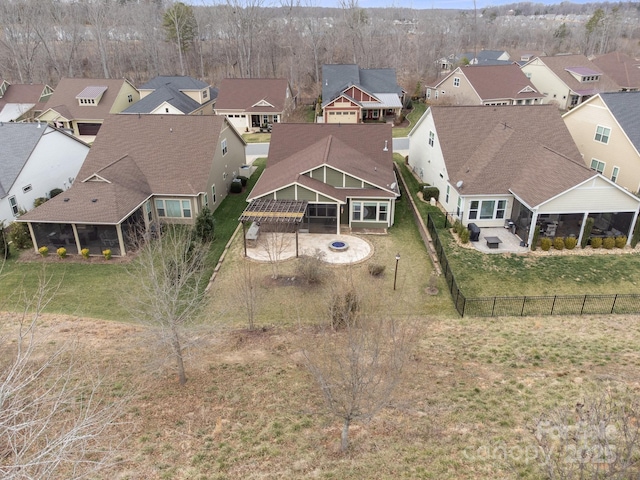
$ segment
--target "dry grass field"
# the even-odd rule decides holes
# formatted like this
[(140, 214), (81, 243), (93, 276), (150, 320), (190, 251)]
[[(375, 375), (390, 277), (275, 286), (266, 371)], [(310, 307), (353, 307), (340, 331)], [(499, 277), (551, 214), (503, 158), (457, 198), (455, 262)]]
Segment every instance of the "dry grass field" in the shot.
[[(187, 362), (188, 385), (181, 389), (167, 364), (160, 368), (149, 360), (157, 355), (148, 343), (143, 329), (129, 325), (81, 318), (46, 316), (41, 327), (48, 332), (49, 346), (77, 340), (77, 353), (104, 373), (106, 395), (117, 395), (125, 391), (136, 391), (122, 416), (128, 425), (120, 431), (125, 439), (119, 463), (101, 478), (126, 479), (409, 478), (457, 479), (462, 478), (541, 478), (534, 459), (527, 463), (515, 455), (534, 445), (529, 429), (540, 415), (559, 405), (574, 406), (595, 390), (625, 386), (637, 392), (640, 379), (640, 329), (635, 318), (569, 317), (477, 320), (420, 315), (420, 338), (405, 380), (391, 406), (369, 422), (354, 424), (351, 430), (352, 446), (346, 454), (339, 453), (340, 422), (325, 414), (319, 390), (300, 361), (299, 350), (314, 329), (289, 322), (253, 332), (227, 325), (223, 330), (203, 325), (199, 332), (199, 342)], [(511, 452), (503, 457), (501, 447)]]

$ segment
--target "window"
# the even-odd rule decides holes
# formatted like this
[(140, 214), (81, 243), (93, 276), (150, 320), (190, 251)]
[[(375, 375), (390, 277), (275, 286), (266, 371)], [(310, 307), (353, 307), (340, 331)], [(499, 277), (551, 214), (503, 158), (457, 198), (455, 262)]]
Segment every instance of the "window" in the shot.
[(169, 113), (169, 108), (167, 107), (165, 107), (165, 113)]
[(268, 115), (263, 115), (263, 124), (267, 124), (268, 122)]
[(445, 202), (447, 204), (449, 203), (450, 189), (450, 185), (447, 185), (446, 191)]
[(439, 93), (436, 89), (435, 91), (435, 98), (437, 101)]
[(163, 200), (157, 199), (155, 202), (159, 217), (182, 218), (191, 218), (191, 202), (188, 200)]
[(208, 197), (207, 193), (204, 193), (203, 200), (203, 205), (206, 207), (208, 207)]
[(429, 99), (431, 98), (431, 90), (429, 87), (426, 92), (426, 98)]
[(596, 171), (601, 174), (604, 172), (605, 166), (605, 162), (600, 161), (596, 159), (592, 159), (590, 168)]
[(206, 88), (204, 91), (203, 89), (203, 95), (202, 93), (203, 98), (208, 98), (208, 92)]
[(22, 188), (23, 193), (27, 193), (32, 190), (32, 186), (30, 183)]
[(146, 215), (149, 222), (151, 222), (153, 217), (152, 216), (152, 206), (150, 201), (148, 201), (147, 203), (146, 201), (145, 207)]
[(128, 94), (127, 100), (128, 98), (128, 103), (132, 103), (133, 102), (133, 98), (132, 94)]
[(383, 222), (387, 222), (388, 216), (388, 202), (356, 202), (358, 201), (352, 203), (352, 221)]
[(374, 119), (379, 118), (379, 111), (377, 110), (373, 110), (372, 116)]
[(226, 181), (227, 177), (228, 176), (226, 172), (224, 172), (223, 175), (223, 181)]
[(481, 201), (475, 200), (470, 202), (469, 215), (469, 220), (482, 219), (480, 220), (497, 219), (501, 219), (505, 218), (505, 214), (507, 202), (506, 200), (485, 200)]
[(456, 211), (456, 215), (459, 217), (461, 216), (462, 198), (463, 197), (458, 196), (457, 207)]
[(354, 202), (353, 207), (353, 221), (357, 221), (361, 220), (361, 214), (362, 204), (359, 202)]
[(454, 77), (453, 82), (453, 86), (455, 87), (459, 87), (460, 85), (460, 78), (456, 77)]
[(575, 106), (577, 105), (579, 100), (579, 96), (575, 95), (572, 95), (570, 100), (570, 104), (571, 106)]
[(19, 210), (16, 198), (15, 196), (11, 196), (13, 197), (9, 197), (9, 204), (12, 211), (13, 216), (15, 216), (17, 217), (19, 213)]
[(211, 186), (212, 194), (212, 204), (214, 204), (215, 205), (217, 200), (216, 197), (216, 191), (215, 184)]
[(601, 126), (597, 126), (595, 137), (595, 141), (600, 142), (604, 144), (607, 144), (610, 136), (611, 130), (610, 128), (605, 127)]
[(429, 138), (428, 142), (431, 147), (434, 147), (435, 139), (435, 133), (432, 131), (430, 131), (429, 134)]
[(619, 175), (619, 167), (615, 166), (617, 167), (614, 167), (612, 172), (611, 179), (615, 184)]
[(228, 151), (227, 144), (227, 140), (225, 139), (224, 138), (221, 142), (222, 154), (223, 156), (226, 155), (227, 151)]

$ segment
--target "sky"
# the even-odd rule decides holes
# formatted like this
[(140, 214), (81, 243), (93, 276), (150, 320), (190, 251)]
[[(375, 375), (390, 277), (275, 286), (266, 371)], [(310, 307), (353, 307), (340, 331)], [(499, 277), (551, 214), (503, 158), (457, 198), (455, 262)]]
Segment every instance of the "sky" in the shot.
[[(473, 0), (359, 0), (359, 7), (364, 8), (395, 7), (401, 8), (424, 9), (474, 9)], [(517, 0), (476, 0), (477, 9), (507, 4), (517, 3)], [(310, 0), (315, 6), (330, 7), (340, 7), (340, 0)], [(196, 4), (207, 4), (224, 3), (224, 0), (188, 0), (187, 3)], [(544, 0), (531, 2), (549, 5), (562, 3), (562, 0)], [(592, 3), (593, 0), (573, 0), (569, 3), (581, 4), (588, 3)], [(265, 0), (264, 4), (279, 4), (278, 0)]]

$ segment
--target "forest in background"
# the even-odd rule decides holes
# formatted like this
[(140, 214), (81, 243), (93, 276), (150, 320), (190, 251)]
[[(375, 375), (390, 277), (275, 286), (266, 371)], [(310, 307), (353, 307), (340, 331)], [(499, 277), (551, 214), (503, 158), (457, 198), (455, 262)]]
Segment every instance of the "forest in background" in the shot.
[(527, 50), (549, 54), (568, 53), (598, 54), (616, 50), (636, 56), (640, 53), (640, 3), (610, 3), (545, 5), (532, 3), (520, 3), (476, 10), (419, 10), (398, 8), (361, 9), (357, 0), (342, 0), (342, 8), (322, 8), (300, 0), (281, 0), (276, 3), (259, 0), (230, 0), (218, 5), (187, 5), (159, 0), (96, 0), (92, 1), (26, 0), (4, 0), (0, 5), (0, 78), (17, 83), (46, 83), (55, 87), (61, 77), (126, 78), (137, 86), (158, 75), (185, 74), (200, 78), (215, 86), (224, 77), (286, 77), (303, 98), (320, 94), (321, 66), (326, 63), (355, 63), (364, 68), (395, 67), (401, 84), (411, 93), (417, 84), (438, 76), (438, 58), (481, 49)]

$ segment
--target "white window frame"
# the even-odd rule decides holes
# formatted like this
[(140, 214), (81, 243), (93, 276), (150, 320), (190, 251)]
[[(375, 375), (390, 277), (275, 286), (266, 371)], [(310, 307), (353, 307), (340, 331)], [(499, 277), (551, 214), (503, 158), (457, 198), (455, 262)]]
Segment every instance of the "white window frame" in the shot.
[[(591, 158), (590, 168), (593, 170), (601, 174), (603, 174), (606, 166), (606, 163), (595, 158)], [(599, 168), (601, 165), (601, 169)], [(595, 162), (595, 167), (594, 165)]]
[(212, 192), (212, 204), (215, 205), (217, 201), (216, 190), (215, 184), (213, 184), (211, 188)]
[(448, 204), (449, 204), (450, 192), (450, 185), (447, 185), (445, 199), (445, 203)]
[(228, 151), (227, 140), (225, 137), (223, 140), (222, 138), (221, 145), (222, 155), (224, 156), (226, 155)]
[(19, 208), (17, 200), (15, 196), (11, 196), (8, 200), (12, 213), (14, 217), (18, 217), (19, 215)]
[(208, 207), (208, 194), (205, 192), (203, 196), (203, 205), (204, 207)]
[(599, 124), (596, 128), (596, 132), (594, 138), (595, 141), (604, 144), (608, 144), (611, 134), (611, 128), (600, 125)]
[[(483, 200), (471, 200), (470, 204), (468, 220), (484, 220), (505, 219), (507, 204), (507, 199), (485, 199)], [(491, 215), (487, 215), (487, 208), (491, 208)], [(490, 207), (488, 204), (494, 204)]]
[(615, 183), (617, 183), (617, 178), (619, 177), (619, 173), (620, 169), (618, 166), (614, 166), (612, 170), (611, 181)]
[[(389, 202), (373, 200), (370, 201), (361, 200), (357, 201), (353, 201), (351, 205), (351, 213), (352, 221), (361, 222), (382, 223), (380, 222), (388, 223), (389, 207)], [(375, 208), (375, 219), (369, 219), (365, 218), (365, 208)]]
[(27, 193), (31, 191), (32, 189), (32, 185), (30, 184), (23, 186), (22, 189), (23, 193)]
[(429, 135), (428, 142), (431, 147), (434, 147), (435, 141), (435, 132), (431, 131), (429, 131)]
[[(155, 199), (155, 205), (158, 212), (158, 217), (165, 218), (192, 218), (193, 214), (191, 202), (190, 200), (170, 198), (165, 199)], [(178, 202), (179, 204), (180, 215), (168, 215), (167, 201)]]
[(460, 85), (460, 78), (458, 77), (454, 77), (453, 80), (453, 86), (455, 87), (459, 87)]

